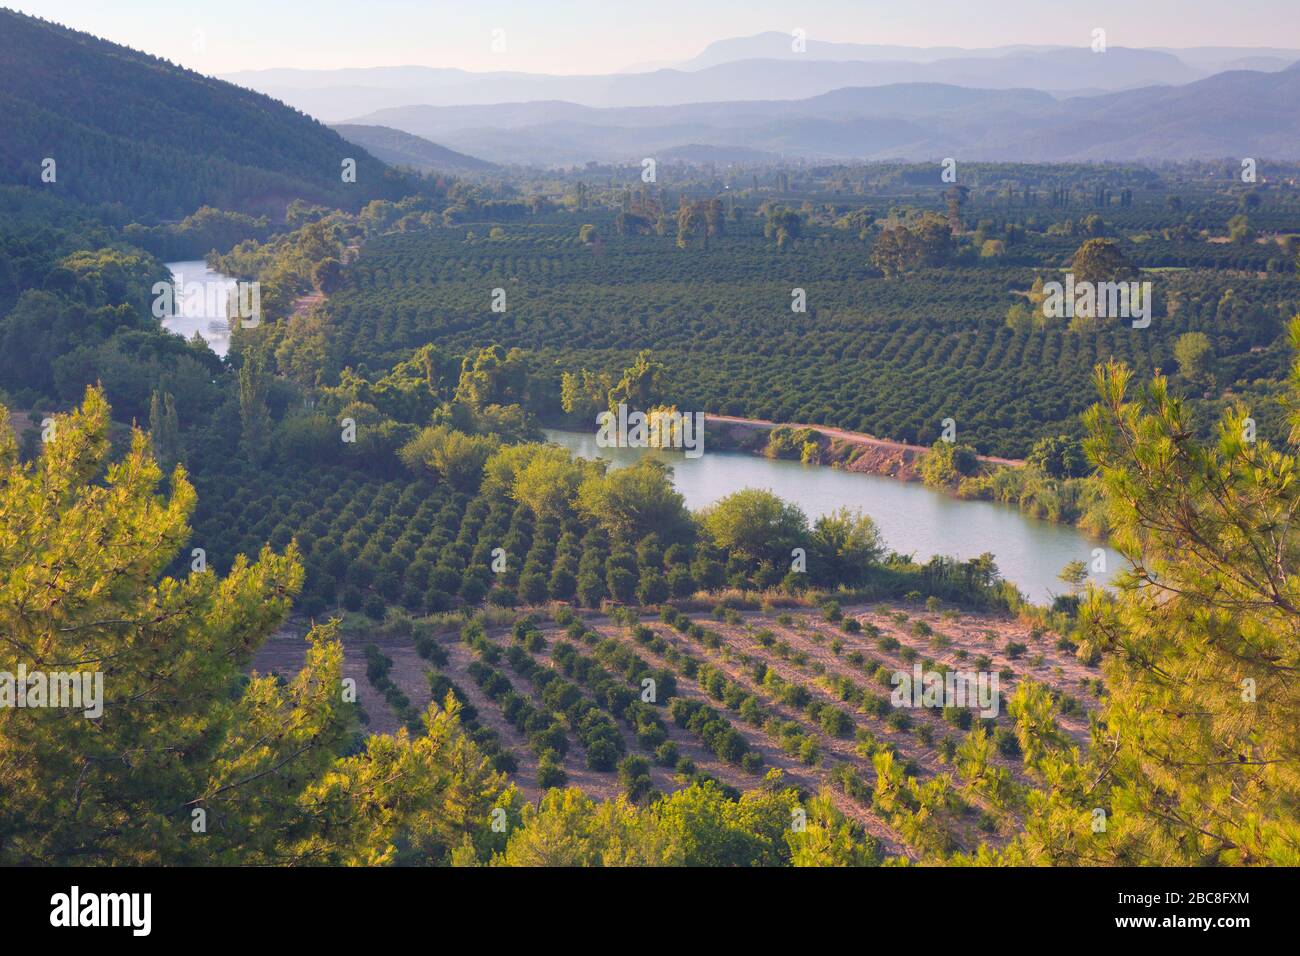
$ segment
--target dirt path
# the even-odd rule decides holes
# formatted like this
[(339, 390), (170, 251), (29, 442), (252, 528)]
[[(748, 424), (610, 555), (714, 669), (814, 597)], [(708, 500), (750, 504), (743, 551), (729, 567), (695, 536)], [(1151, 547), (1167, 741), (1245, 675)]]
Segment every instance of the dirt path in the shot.
[(308, 312), (312, 309), (326, 301), (326, 295), (318, 290), (298, 296), (294, 303), (292, 310), (289, 317), (291, 319), (299, 316)]
[[(421, 714), (426, 708), (432, 696), (424, 674), (429, 665), (417, 653), (410, 643), (395, 639), (368, 637), (343, 641), (343, 677), (355, 680), (357, 700), (370, 721), (362, 727), (369, 734), (393, 734), (401, 724), (383, 696), (369, 681), (366, 671), (365, 645), (372, 643), (393, 662), (389, 676)], [(289, 681), (302, 669), (307, 649), (304, 627), (292, 624), (276, 631), (258, 650), (249, 669), (262, 675), (277, 673)]]
[(522, 734), (503, 715), (497, 705), (488, 698), (468, 674), (468, 665), (476, 657), (469, 648), (452, 635), (439, 640), (439, 644), (448, 655), (447, 664), (433, 668), (454, 683), (460, 692), (475, 709), (477, 723), (496, 732), (501, 747), (515, 758), (518, 768), (509, 776), (530, 802), (537, 803), (543, 791), (537, 784), (538, 759)]
[[(724, 415), (705, 414), (706, 424), (711, 421), (768, 430), (778, 427), (787, 427), (793, 429), (811, 429), (833, 439), (837, 439), (853, 445), (898, 451), (916, 455), (927, 453), (930, 449), (925, 446), (913, 445), (875, 437), (867, 434), (819, 425), (795, 423), (781, 423), (767, 420)], [(1023, 467), (1023, 460), (980, 455), (978, 459), (985, 463), (1015, 467)]]

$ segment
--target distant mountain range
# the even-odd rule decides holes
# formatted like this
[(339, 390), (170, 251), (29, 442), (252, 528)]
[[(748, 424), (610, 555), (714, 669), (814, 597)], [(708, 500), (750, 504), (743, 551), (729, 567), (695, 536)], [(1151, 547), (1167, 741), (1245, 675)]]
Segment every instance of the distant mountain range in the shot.
[[(671, 161), (720, 164), (862, 159), (1052, 161), (1148, 160), (1239, 157), (1300, 159), (1300, 63), (1274, 69), (1295, 51), (1200, 48), (1185, 51), (1014, 47), (978, 51), (860, 46), (809, 41), (807, 54), (777, 55), (775, 33), (714, 44), (682, 69), (599, 76), (538, 76), (410, 67), (330, 71), (271, 70), (255, 75), (268, 88), (292, 88), (289, 104), (46, 21), (0, 9), (0, 182), (48, 187), (61, 196), (98, 204), (119, 204), (138, 215), (177, 219), (204, 204), (276, 215), (295, 198), (348, 208), (409, 193), (415, 184), (388, 165), (457, 174), (493, 172), (494, 165), (575, 165), (591, 161), (638, 162), (649, 155)], [(356, 182), (345, 182), (339, 172), (345, 159), (356, 160)], [(1206, 73), (1230, 62), (1245, 62), (1266, 68)], [(338, 119), (333, 130), (291, 106)], [(57, 181), (41, 181), (46, 159), (57, 163)], [(351, 112), (352, 101), (380, 104)]]
[[(202, 205), (279, 215), (293, 198), (356, 209), (373, 198), (395, 198), (411, 191), (378, 160), (312, 118), (266, 96), (174, 66), (166, 61), (36, 18), (0, 8), (0, 183), (27, 185), (50, 191), (50, 195), (98, 204), (117, 204), (137, 215), (175, 218), (190, 214)], [(356, 160), (356, 182), (343, 182), (343, 160)], [(47, 166), (53, 179), (42, 179)]]
[(1207, 72), (1191, 67), (1168, 53), (1113, 48), (1101, 55), (1086, 49), (1060, 48), (1042, 52), (1024, 51), (997, 57), (966, 57), (923, 63), (907, 61), (837, 61), (789, 59), (754, 59), (729, 62), (697, 70), (660, 70), (648, 73), (567, 76), (515, 73), (470, 73), (459, 70), (412, 67), (379, 70), (305, 71), (282, 70), (227, 75), (223, 79), (264, 92), (326, 121), (341, 121), (387, 108), (411, 105), (479, 105), (556, 99), (591, 107), (661, 106), (706, 102), (807, 98), (841, 88), (925, 82), (994, 89), (1029, 88), (1059, 93), (1110, 91), (1156, 84), (1180, 84), (1204, 77)]
[(590, 107), (658, 106), (727, 101), (802, 99), (843, 88), (911, 83), (937, 83), (986, 89), (1036, 89), (1062, 96), (1119, 91), (1146, 86), (1186, 84), (1226, 69), (1281, 70), (1300, 59), (1300, 51), (1269, 49), (1194, 48), (1187, 50), (1134, 49), (1114, 46), (1099, 54), (1086, 47), (1014, 46), (977, 50), (859, 45), (807, 40), (806, 53), (793, 52), (789, 35), (771, 33), (716, 42), (692, 60), (667, 68), (599, 75), (553, 75), (506, 72), (475, 73), (458, 69), (411, 66), (331, 70), (276, 69), (229, 74), (222, 78), (264, 92), (323, 120), (337, 122), (395, 107), (417, 105), (450, 106), (558, 100)]
[[(929, 159), (959, 154), (971, 159), (1036, 160), (1138, 160), (1300, 155), (1295, 92), (1300, 50), (1215, 47), (1148, 49), (1016, 45), (977, 50), (840, 43), (809, 37), (800, 52), (788, 34), (772, 32), (718, 41), (687, 61), (637, 72), (563, 76), (418, 67), (307, 71), (279, 69), (228, 76), (329, 121), (404, 131), (453, 151), (501, 164), (566, 165), (595, 161), (626, 161), (656, 155), (699, 162), (775, 162), (784, 159)], [(454, 159), (417, 143), (397, 144), (392, 134), (371, 133), (356, 141), (392, 162), (433, 169)]]
[[(729, 62), (751, 59), (793, 59), (877, 61), (908, 61), (926, 63), (942, 60), (1003, 57), (1026, 54), (1043, 54), (1066, 48), (1048, 45), (1016, 45), (977, 49), (950, 47), (919, 47), (831, 42), (811, 36), (806, 38), (803, 52), (795, 52), (792, 33), (766, 32), (754, 36), (723, 39), (711, 44), (697, 56), (682, 62), (657, 64), (653, 68), (696, 70)], [(1155, 48), (1151, 51), (1171, 55), (1191, 67), (1209, 73), (1238, 69), (1278, 70), (1300, 60), (1300, 50), (1279, 48), (1194, 47), (1190, 48)]]
[(492, 163), (448, 149), (421, 137), (397, 129), (381, 126), (340, 124), (331, 127), (345, 139), (362, 147), (371, 154), (389, 165), (412, 168), (420, 171), (459, 173), (486, 172), (498, 168)]
[(635, 161), (646, 156), (660, 156), (734, 162), (784, 158), (928, 160), (950, 156), (971, 160), (1050, 161), (1150, 160), (1237, 157), (1300, 159), (1300, 68), (1299, 64), (1279, 72), (1231, 71), (1176, 87), (1156, 86), (1102, 95), (1059, 99), (1036, 89), (975, 89), (942, 84), (908, 84), (842, 89), (799, 100), (744, 101), (607, 109), (552, 101), (473, 106), (408, 106), (377, 111), (358, 121), (402, 130), (499, 163), (574, 164), (590, 161)]

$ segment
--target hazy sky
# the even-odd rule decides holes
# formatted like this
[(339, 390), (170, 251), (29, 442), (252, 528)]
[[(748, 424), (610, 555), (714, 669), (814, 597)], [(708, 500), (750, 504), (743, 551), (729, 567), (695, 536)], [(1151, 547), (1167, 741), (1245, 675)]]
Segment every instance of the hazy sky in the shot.
[[(982, 47), (1016, 43), (1050, 43), (1087, 46), (1092, 28), (1104, 27), (1111, 46), (1300, 46), (1300, 0), (981, 0), (510, 0), (203, 0), (3, 0), (18, 9), (161, 56), (209, 74), (281, 66), (323, 68), (413, 64), (483, 70), (516, 70), (559, 73), (610, 72), (640, 62), (686, 59), (715, 39), (803, 27), (810, 39), (931, 46)], [(492, 52), (493, 30), (504, 30), (505, 52)]]

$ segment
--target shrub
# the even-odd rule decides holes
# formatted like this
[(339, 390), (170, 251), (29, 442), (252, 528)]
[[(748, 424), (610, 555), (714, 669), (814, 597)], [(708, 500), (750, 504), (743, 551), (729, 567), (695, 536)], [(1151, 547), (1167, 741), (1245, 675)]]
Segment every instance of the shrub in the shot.
[(499, 607), (514, 607), (517, 603), (517, 599), (515, 593), (510, 589), (502, 585), (496, 585), (487, 593), (487, 600), (489, 604)]
[(520, 599), (526, 604), (536, 605), (545, 601), (548, 593), (546, 577), (540, 571), (533, 571), (522, 574), (519, 581), (518, 590)]
[(671, 741), (665, 741), (659, 744), (655, 751), (655, 762), (661, 766), (670, 767), (676, 766), (679, 760), (679, 755), (677, 745)]
[(594, 571), (588, 571), (580, 575), (577, 582), (577, 595), (582, 604), (587, 607), (595, 608), (600, 606), (601, 602), (608, 594), (603, 579)]
[(377, 621), (382, 620), (386, 612), (387, 606), (384, 600), (379, 594), (373, 593), (367, 595), (362, 603), (361, 608), (367, 617)]
[(656, 570), (646, 569), (641, 576), (636, 596), (643, 605), (657, 605), (668, 599), (669, 593), (669, 586), (663, 574)]
[(828, 706), (823, 709), (819, 718), (819, 722), (824, 732), (831, 736), (844, 738), (851, 735), (853, 728), (853, 723), (848, 714), (837, 708)]
[(546, 789), (563, 786), (567, 781), (567, 775), (555, 756), (549, 752), (543, 754), (538, 763), (537, 780), (539, 787)]
[(648, 795), (653, 789), (653, 783), (650, 773), (650, 764), (643, 756), (631, 755), (624, 758), (618, 765), (618, 772), (619, 780), (630, 800), (637, 801)]
[(688, 567), (680, 564), (671, 568), (667, 575), (667, 584), (669, 592), (673, 597), (682, 598), (691, 596), (696, 590), (696, 582)]
[(1015, 733), (1007, 728), (999, 727), (994, 731), (994, 742), (997, 750), (1001, 755), (1011, 758), (1018, 758), (1021, 754), (1021, 748)]
[(969, 730), (972, 721), (969, 709), (953, 706), (944, 706), (942, 713), (943, 719), (948, 723), (963, 730)]
[(596, 739), (586, 750), (586, 764), (589, 769), (604, 772), (612, 770), (618, 760), (618, 750), (611, 740), (605, 739)]

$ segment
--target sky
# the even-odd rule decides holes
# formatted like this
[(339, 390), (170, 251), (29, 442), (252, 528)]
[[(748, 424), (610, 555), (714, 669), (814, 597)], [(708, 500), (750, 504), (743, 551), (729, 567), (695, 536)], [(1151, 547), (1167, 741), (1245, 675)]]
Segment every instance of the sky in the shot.
[(1023, 43), (1088, 46), (1093, 28), (1105, 28), (1110, 46), (1270, 46), (1300, 48), (1300, 0), (982, 0), (532, 0), (201, 0), (2, 0), (11, 7), (163, 57), (209, 75), (275, 67), (319, 68), (413, 65), (571, 74), (613, 72), (638, 63), (686, 60), (717, 39), (802, 28), (812, 40), (978, 48)]

